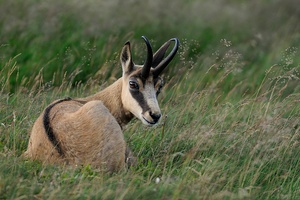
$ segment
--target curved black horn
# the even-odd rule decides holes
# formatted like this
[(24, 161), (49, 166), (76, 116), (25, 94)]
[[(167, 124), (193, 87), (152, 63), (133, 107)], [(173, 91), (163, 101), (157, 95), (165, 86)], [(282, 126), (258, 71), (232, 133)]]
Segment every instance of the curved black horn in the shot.
[(153, 69), (153, 75), (154, 77), (158, 77), (160, 73), (161, 73), (174, 57), (178, 49), (179, 45), (179, 40), (177, 38), (173, 38), (171, 39), (162, 46), (167, 46), (167, 48), (171, 41), (174, 41), (175, 43), (175, 44), (172, 50), (168, 56), (157, 65), (158, 66)]
[(147, 48), (147, 56), (146, 60), (142, 69), (142, 77), (147, 78), (149, 75), (152, 63), (153, 55), (152, 48), (150, 43), (148, 39), (144, 36), (141, 37), (144, 39), (144, 40), (146, 44)]

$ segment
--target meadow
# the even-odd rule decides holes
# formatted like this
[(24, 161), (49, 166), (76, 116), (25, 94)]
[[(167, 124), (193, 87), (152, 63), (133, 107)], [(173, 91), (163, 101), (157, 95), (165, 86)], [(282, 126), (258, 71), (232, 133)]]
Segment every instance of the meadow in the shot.
[[(300, 52), (300, 12), (297, 0), (277, 1), (247, 1), (225, 0), (212, 1), (194, 0), (153, 1), (145, 2), (136, 0), (124, 1), (89, 0), (85, 1), (73, 0), (66, 1), (52, 0), (38, 1), (0, 0), (0, 199), (300, 199)], [(144, 63), (146, 49), (140, 36), (147, 35), (155, 49), (172, 37), (180, 38), (180, 48), (177, 55), (164, 73), (165, 86), (159, 97), (159, 103), (164, 115), (160, 125), (149, 129), (136, 119), (126, 127), (124, 134), (128, 144), (138, 158), (138, 165), (129, 170), (113, 174), (107, 174), (88, 165), (75, 167), (44, 164), (40, 162), (24, 159), (21, 154), (26, 150), (31, 129), (35, 120), (47, 105), (57, 99), (68, 97), (83, 97), (96, 93), (120, 77), (122, 72), (118, 56), (124, 43), (130, 39), (133, 49), (133, 58), (136, 63)]]

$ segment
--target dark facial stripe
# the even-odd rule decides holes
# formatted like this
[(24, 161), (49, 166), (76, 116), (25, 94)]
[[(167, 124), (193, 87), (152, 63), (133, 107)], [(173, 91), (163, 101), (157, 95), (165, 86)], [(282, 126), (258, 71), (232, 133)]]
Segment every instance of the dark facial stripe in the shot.
[(144, 97), (142, 93), (138, 91), (134, 91), (130, 90), (130, 92), (132, 96), (138, 103), (142, 109), (143, 114), (144, 113), (149, 110), (150, 110), (150, 108), (146, 102)]
[(48, 106), (45, 110), (43, 118), (43, 122), (46, 133), (48, 137), (48, 138), (53, 145), (56, 149), (60, 155), (61, 156), (63, 157), (64, 155), (64, 153), (59, 142), (55, 136), (53, 130), (51, 126), (50, 117), (50, 112), (53, 107), (58, 104), (65, 101), (69, 101), (73, 99), (70, 98), (64, 98), (66, 99), (62, 99)]
[(161, 77), (157, 77), (154, 81), (154, 83), (157, 93), (156, 91), (156, 95), (157, 97), (160, 93), (162, 88), (163, 88), (164, 84), (164, 82), (162, 78)]

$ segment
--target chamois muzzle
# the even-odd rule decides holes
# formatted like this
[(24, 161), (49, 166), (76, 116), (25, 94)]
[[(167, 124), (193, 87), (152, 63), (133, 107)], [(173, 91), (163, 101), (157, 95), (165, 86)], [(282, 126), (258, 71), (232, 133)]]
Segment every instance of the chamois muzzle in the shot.
[(152, 64), (153, 57), (153, 53), (151, 45), (148, 39), (144, 36), (141, 37), (144, 39), (144, 40), (146, 44), (147, 48), (147, 56), (146, 60), (142, 69), (142, 77), (147, 78), (148, 78)]

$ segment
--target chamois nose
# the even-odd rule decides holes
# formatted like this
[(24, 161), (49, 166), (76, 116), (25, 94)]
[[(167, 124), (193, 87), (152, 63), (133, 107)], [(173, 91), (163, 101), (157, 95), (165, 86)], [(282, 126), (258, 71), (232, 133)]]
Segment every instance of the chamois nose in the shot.
[(155, 113), (149, 112), (151, 113), (149, 113), (155, 123), (157, 123), (159, 120), (161, 116), (161, 114), (157, 113), (159, 114)]

